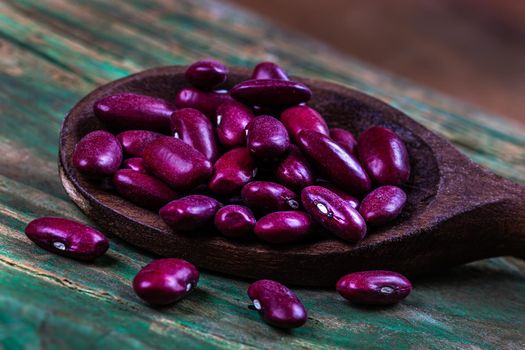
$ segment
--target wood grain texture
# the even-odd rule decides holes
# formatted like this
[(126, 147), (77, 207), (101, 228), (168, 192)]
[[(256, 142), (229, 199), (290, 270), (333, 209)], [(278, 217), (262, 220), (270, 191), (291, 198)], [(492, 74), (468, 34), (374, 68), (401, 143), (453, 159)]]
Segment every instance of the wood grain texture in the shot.
[(65, 114), (81, 97), (100, 84), (154, 66), (170, 64), (185, 64), (203, 56), (213, 56), (233, 65), (250, 66), (260, 60), (277, 60), (293, 74), (331, 80), (365, 91), (393, 105), (432, 130), (445, 136), (470, 158), (506, 177), (525, 184), (525, 130), (453, 100), (392, 78), (370, 67), (334, 53), (319, 43), (279, 30), (259, 19), (227, 5), (206, 0), (109, 2), (98, 0), (89, 2), (8, 0), (0, 2), (0, 233), (0, 344), (7, 349), (30, 348), (224, 348), (294, 347), (299, 348), (361, 347), (374, 348), (493, 348), (522, 349), (525, 345), (525, 263), (515, 259), (494, 259), (468, 265), (432, 278), (415, 280), (415, 292), (403, 304), (387, 309), (363, 309), (349, 306), (331, 290), (298, 289), (297, 293), (311, 312), (307, 325), (290, 333), (280, 332), (260, 322), (257, 314), (247, 308), (248, 300), (245, 294), (248, 282), (205, 272), (195, 294), (172, 307), (158, 310), (150, 309), (137, 300), (129, 284), (137, 270), (154, 257), (111, 237), (111, 248), (107, 256), (94, 264), (83, 264), (50, 254), (31, 244), (22, 232), (28, 221), (43, 215), (60, 215), (88, 222), (61, 189), (56, 168), (58, 132)]

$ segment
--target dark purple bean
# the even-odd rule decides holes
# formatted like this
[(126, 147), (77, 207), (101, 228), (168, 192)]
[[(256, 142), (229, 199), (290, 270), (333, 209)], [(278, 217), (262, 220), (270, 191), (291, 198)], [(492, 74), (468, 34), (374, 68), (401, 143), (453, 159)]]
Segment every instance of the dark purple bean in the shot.
[(104, 254), (109, 249), (109, 243), (106, 237), (96, 229), (75, 221), (63, 218), (53, 217), (42, 217), (32, 221), (26, 226), (25, 231), (26, 236), (39, 246), (51, 252), (78, 260), (91, 261)]
[(313, 108), (306, 106), (295, 106), (285, 110), (281, 115), (280, 119), (286, 128), (290, 136), (294, 142), (298, 142), (299, 133), (303, 130), (313, 130), (327, 136), (329, 135), (329, 129), (323, 117)]
[(361, 134), (358, 140), (358, 151), (360, 160), (373, 181), (382, 185), (399, 185), (408, 181), (410, 174), (410, 164), (408, 152), (403, 142), (396, 133), (389, 129), (381, 127), (371, 127)]
[(393, 220), (400, 214), (407, 200), (407, 196), (403, 190), (394, 186), (381, 186), (370, 193), (364, 198), (359, 209), (360, 213), (368, 224), (373, 225), (381, 225)]
[(257, 170), (255, 161), (249, 150), (243, 147), (233, 149), (225, 153), (218, 159), (213, 168), (213, 175), (208, 187), (216, 194), (225, 196), (234, 194), (239, 191), (243, 186), (254, 178)]
[(330, 128), (330, 137), (338, 144), (349, 153), (355, 155), (357, 154), (357, 141), (353, 135), (348, 131), (344, 129), (338, 128)]
[(146, 174), (148, 173), (145, 166), (143, 159), (144, 158), (137, 157), (133, 157), (135, 158), (129, 158), (125, 160), (122, 164), (122, 169), (128, 169), (141, 173)]
[(188, 191), (207, 181), (211, 175), (212, 167), (211, 163), (202, 154), (186, 143), (178, 139), (171, 137), (162, 137), (153, 141), (146, 146), (144, 152), (144, 161), (148, 170), (161, 180), (175, 189), (182, 191)]
[(121, 93), (114, 95), (105, 97), (97, 101), (94, 106), (94, 113), (100, 120), (111, 128), (118, 130), (149, 130), (167, 134), (169, 132), (170, 116), (176, 109), (175, 105), (169, 102), (159, 98), (131, 93)]
[(230, 148), (238, 147), (246, 145), (246, 127), (254, 117), (254, 116), (251, 110), (245, 106), (235, 101), (231, 101), (221, 104), (217, 110), (217, 118), (216, 122), (217, 128), (217, 133), (219, 140), (225, 147)]
[(303, 206), (313, 219), (326, 229), (337, 236), (346, 241), (354, 243), (362, 239), (366, 233), (366, 225), (364, 220), (358, 212), (347, 202), (333, 192), (321, 186), (310, 186), (303, 189), (301, 196)]
[(276, 183), (264, 181), (254, 181), (249, 183), (248, 183), (242, 188), (241, 195), (244, 203), (254, 211), (259, 214), (264, 214), (277, 211), (294, 210), (299, 208), (298, 196), (292, 191), (281, 185)]
[(399, 273), (388, 271), (374, 270), (372, 271), (367, 271), (352, 273), (342, 277), (337, 283), (336, 288), (340, 295), (351, 302), (358, 304), (371, 305), (389, 305), (394, 304), (406, 298), (410, 293), (412, 289), (412, 285), (408, 279)]
[(308, 101), (311, 97), (311, 90), (305, 85), (298, 82), (273, 79), (259, 79), (255, 80), (248, 80), (240, 83), (233, 87), (230, 91), (231, 96), (237, 100), (246, 104), (253, 106), (282, 107), (296, 105), (300, 103)]
[(133, 288), (136, 294), (143, 300), (152, 305), (165, 305), (173, 303), (185, 297), (196, 288), (199, 278), (199, 273), (196, 267), (185, 260), (172, 258), (165, 258), (156, 260), (150, 263), (140, 270), (133, 280)]
[(185, 231), (189, 231), (208, 226), (212, 222), (215, 215), (221, 206), (220, 202), (219, 202), (213, 198), (203, 195), (190, 195), (185, 197), (178, 199), (172, 201), (160, 209), (159, 214), (164, 222), (175, 230)]
[(271, 62), (261, 62), (255, 66), (252, 74), (251, 79), (270, 79), (285, 80), (289, 80), (287, 75), (283, 68), (276, 64)]
[(87, 176), (94, 178), (100, 178), (114, 174), (120, 166), (123, 157), (122, 152), (122, 148), (117, 138), (110, 133), (105, 131), (93, 131), (82, 138), (76, 146), (72, 156), (72, 164), (77, 170)]
[(314, 174), (313, 170), (298, 148), (294, 145), (290, 145), (290, 152), (280, 163), (275, 171), (276, 178), (281, 184), (294, 190), (299, 190), (314, 183)]
[(269, 280), (260, 280), (250, 285), (248, 292), (248, 296), (252, 301), (255, 308), (259, 313), (264, 321), (273, 326), (281, 328), (294, 328), (302, 326), (307, 320), (307, 311), (296, 295), (289, 289), (283, 285), (275, 281)]
[(218, 107), (225, 102), (229, 101), (233, 101), (232, 97), (226, 92), (212, 92), (202, 91), (192, 87), (188, 87), (180, 90), (176, 95), (175, 104), (178, 108), (193, 108), (198, 110), (207, 116), (212, 121), (214, 121), (216, 117), (216, 112)]
[(371, 187), (371, 181), (367, 174), (354, 156), (346, 151), (328, 137), (317, 132), (309, 130), (303, 130), (299, 136), (298, 145), (317, 170), (325, 175), (329, 181), (341, 189), (349, 192), (353, 194), (361, 194), (369, 191)]
[(246, 130), (247, 144), (248, 149), (258, 158), (263, 159), (274, 159), (283, 155), (289, 149), (290, 142), (287, 130), (281, 122), (275, 118), (270, 116), (258, 116), (251, 121), (247, 126)]
[(145, 130), (129, 130), (120, 133), (116, 136), (122, 146), (123, 151), (127, 156), (136, 157), (142, 157), (144, 148), (148, 143), (164, 135), (156, 132)]
[(191, 108), (184, 108), (176, 111), (171, 117), (171, 130), (175, 137), (185, 142), (200, 152), (209, 160), (213, 163), (218, 158), (219, 154), (218, 148), (212, 124), (208, 118), (198, 110)]
[(226, 66), (220, 62), (212, 59), (204, 59), (196, 62), (189, 66), (185, 73), (186, 80), (191, 84), (198, 88), (206, 90), (210, 90), (216, 87), (226, 81), (228, 70)]
[(249, 208), (239, 205), (227, 205), (217, 211), (214, 220), (215, 227), (225, 236), (233, 238), (241, 238), (249, 236), (253, 231), (256, 221), (255, 217)]
[(113, 183), (117, 191), (121, 196), (142, 207), (153, 209), (157, 209), (178, 197), (177, 194), (161, 181), (152, 176), (134, 171), (129, 169), (121, 169), (114, 174)]
[(328, 182), (324, 181), (317, 181), (316, 185), (326, 188), (334, 193), (350, 204), (353, 208), (357, 210), (359, 206), (359, 200), (353, 196), (339, 189), (333, 185)]
[(260, 239), (269, 243), (278, 244), (285, 244), (300, 241), (312, 233), (313, 228), (313, 224), (310, 218), (305, 212), (297, 211), (281, 211), (268, 214), (257, 221), (254, 232)]

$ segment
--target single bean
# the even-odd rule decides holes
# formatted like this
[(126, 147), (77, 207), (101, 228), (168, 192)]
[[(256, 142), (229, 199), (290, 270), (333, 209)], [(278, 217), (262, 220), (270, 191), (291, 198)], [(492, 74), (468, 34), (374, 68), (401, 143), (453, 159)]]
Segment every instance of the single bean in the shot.
[(278, 182), (294, 190), (299, 190), (314, 183), (314, 171), (300, 151), (295, 145), (290, 145), (290, 152), (279, 164), (275, 171), (275, 176)]
[(360, 160), (373, 181), (381, 185), (399, 185), (408, 181), (410, 174), (410, 162), (408, 152), (404, 143), (396, 133), (389, 129), (381, 127), (371, 127), (361, 134), (358, 140), (358, 152)]
[(359, 211), (365, 220), (369, 225), (381, 225), (393, 220), (400, 214), (406, 202), (407, 197), (404, 191), (398, 187), (388, 185), (379, 187), (367, 195), (362, 202)]
[(72, 156), (72, 164), (77, 170), (87, 176), (94, 178), (100, 178), (111, 175), (117, 171), (120, 166), (123, 157), (122, 152), (122, 148), (117, 138), (107, 131), (94, 131), (88, 134), (81, 139), (76, 146)]
[(279, 184), (265, 181), (254, 181), (248, 183), (242, 188), (241, 195), (244, 203), (254, 211), (259, 214), (264, 214), (277, 211), (294, 210), (299, 209), (299, 204), (297, 195), (289, 189)]
[(131, 93), (120, 93), (112, 96), (105, 97), (97, 101), (94, 106), (94, 113), (100, 120), (111, 128), (118, 130), (149, 130), (167, 134), (169, 132), (170, 116), (176, 109), (175, 105), (165, 100), (159, 98)]
[(371, 187), (371, 181), (367, 174), (356, 158), (341, 147), (328, 137), (320, 133), (310, 130), (303, 130), (299, 135), (298, 146), (319, 172), (323, 173), (327, 178), (331, 182), (342, 190), (347, 191), (353, 194), (362, 194), (368, 192)]
[(214, 91), (212, 92), (202, 91), (192, 87), (188, 87), (180, 90), (177, 94), (175, 100), (175, 105), (179, 108), (193, 108), (198, 110), (207, 116), (211, 121), (215, 121), (217, 108), (223, 103), (229, 101), (233, 101), (232, 97), (226, 92), (218, 92)]
[(235, 101), (229, 101), (231, 102), (226, 102), (220, 105), (217, 110), (217, 119), (216, 121), (218, 138), (222, 145), (229, 149), (246, 145), (246, 127), (254, 117), (253, 112), (248, 108), (242, 104)]
[(247, 126), (246, 130), (247, 144), (248, 149), (258, 158), (263, 159), (274, 159), (283, 155), (289, 149), (290, 142), (287, 130), (281, 122), (275, 118), (270, 116), (258, 116), (251, 121)]
[(63, 218), (53, 217), (42, 217), (32, 221), (26, 226), (25, 231), (26, 236), (39, 246), (51, 252), (78, 260), (91, 261), (104, 254), (109, 249), (109, 243), (106, 237), (96, 229), (75, 221)]
[(301, 196), (302, 202), (305, 209), (313, 219), (326, 229), (337, 236), (346, 241), (354, 243), (365, 237), (367, 228), (364, 220), (358, 212), (347, 202), (333, 192), (321, 186), (310, 186), (303, 189)]
[(317, 180), (316, 185), (326, 188), (336, 194), (351, 205), (353, 208), (357, 210), (359, 206), (359, 200), (355, 197), (339, 189), (330, 183), (322, 180)]
[(191, 84), (198, 88), (206, 90), (210, 90), (225, 82), (227, 78), (228, 70), (226, 66), (220, 62), (212, 59), (205, 59), (196, 62), (189, 66), (185, 73), (186, 80)]
[(373, 305), (387, 305), (394, 304), (406, 298), (412, 290), (412, 286), (409, 280), (404, 276), (396, 272), (376, 270), (367, 271), (352, 273), (342, 277), (337, 283), (336, 288), (340, 295), (351, 302), (358, 304)]
[(311, 97), (311, 90), (305, 85), (298, 82), (274, 79), (258, 79), (254, 80), (248, 80), (240, 83), (233, 87), (230, 91), (231, 96), (235, 99), (251, 106), (257, 106), (280, 107), (296, 105), (300, 103), (308, 101)]
[(185, 231), (189, 231), (204, 227), (211, 223), (216, 213), (222, 205), (219, 202), (213, 198), (202, 195), (191, 195), (178, 199), (172, 201), (160, 209), (159, 214), (164, 222), (175, 230)]
[(133, 289), (138, 296), (149, 304), (158, 306), (171, 304), (185, 297), (196, 288), (199, 278), (199, 273), (197, 269), (193, 264), (181, 259), (169, 258), (155, 260), (140, 270), (133, 280)]
[(252, 74), (251, 79), (270, 79), (285, 80), (289, 80), (287, 75), (283, 68), (276, 64), (271, 62), (261, 62), (254, 67)]
[(242, 147), (233, 149), (223, 154), (214, 165), (213, 170), (213, 175), (209, 184), (209, 188), (216, 194), (225, 196), (228, 195), (232, 195), (239, 191), (243, 186), (254, 178), (257, 171), (255, 160), (247, 148)]
[(311, 234), (313, 229), (313, 224), (310, 218), (305, 212), (297, 211), (280, 211), (268, 214), (257, 221), (254, 232), (260, 239), (269, 243), (278, 244), (285, 244), (299, 241), (305, 238)]
[(189, 145), (178, 139), (171, 137), (163, 137), (155, 140), (148, 144), (144, 150), (144, 161), (148, 170), (161, 180), (176, 190), (184, 191), (188, 191), (207, 181), (211, 175), (212, 167), (211, 162), (202, 154)]
[(227, 205), (220, 209), (219, 209), (215, 215), (214, 222), (215, 226), (224, 236), (232, 238), (241, 238), (249, 236), (253, 231), (256, 221), (255, 217), (249, 208), (239, 205)]
[(146, 130), (129, 130), (120, 133), (116, 136), (122, 146), (124, 152), (127, 156), (136, 157), (142, 157), (144, 148), (148, 143), (164, 135), (156, 132)]
[(146, 174), (148, 173), (146, 169), (146, 167), (144, 163), (143, 158), (137, 157), (133, 157), (135, 158), (129, 158), (125, 160), (122, 164), (122, 169), (128, 169), (141, 173)]
[(344, 129), (338, 128), (330, 128), (330, 137), (338, 144), (349, 153), (353, 155), (357, 155), (357, 141), (353, 135), (348, 131)]
[(294, 142), (298, 142), (299, 133), (303, 130), (313, 130), (327, 136), (329, 135), (329, 129), (323, 117), (313, 108), (306, 106), (296, 106), (286, 109), (281, 115), (281, 121), (287, 129), (290, 136)]
[(307, 320), (307, 311), (297, 296), (289, 289), (283, 285), (275, 281), (269, 280), (260, 280), (250, 285), (248, 291), (248, 295), (252, 302), (254, 307), (259, 313), (264, 321), (273, 326), (281, 328), (296, 328), (304, 325)]

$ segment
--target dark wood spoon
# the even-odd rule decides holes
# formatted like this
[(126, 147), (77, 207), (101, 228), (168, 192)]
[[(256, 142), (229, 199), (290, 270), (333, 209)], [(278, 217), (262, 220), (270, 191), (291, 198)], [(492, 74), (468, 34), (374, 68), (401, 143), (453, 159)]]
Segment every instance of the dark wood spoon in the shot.
[[(406, 188), (408, 201), (401, 217), (391, 225), (372, 230), (364, 240), (354, 245), (326, 236), (302, 244), (279, 248), (255, 240), (241, 241), (229, 240), (213, 232), (200, 232), (193, 235), (177, 233), (165, 225), (157, 213), (140, 208), (123, 199), (110, 190), (81, 176), (71, 165), (71, 157), (74, 147), (81, 137), (91, 131), (105, 128), (94, 115), (92, 109), (94, 102), (101, 97), (121, 92), (134, 92), (172, 100), (179, 89), (187, 85), (184, 78), (184, 67), (174, 66), (152, 69), (112, 82), (97, 89), (80, 101), (65, 118), (60, 135), (59, 168), (61, 180), (67, 193), (83, 212), (102, 228), (135, 245), (163, 256), (184, 258), (202, 268), (242, 277), (275, 279), (285, 283), (308, 286), (332, 286), (339, 277), (353, 271), (376, 269), (392, 270), (412, 275), (421, 274), (488, 257), (507, 255), (525, 257), (525, 188), (496, 175), (480, 167), (461, 154), (445, 140), (425, 128), (398, 110), (376, 99), (359, 92), (327, 82), (295, 78), (311, 87), (314, 94), (310, 104), (324, 116), (330, 126), (347, 128), (357, 135), (371, 126), (379, 125), (394, 129), (406, 143), (411, 157), (412, 177)], [(243, 69), (232, 69), (226, 88), (249, 78), (250, 71)]]

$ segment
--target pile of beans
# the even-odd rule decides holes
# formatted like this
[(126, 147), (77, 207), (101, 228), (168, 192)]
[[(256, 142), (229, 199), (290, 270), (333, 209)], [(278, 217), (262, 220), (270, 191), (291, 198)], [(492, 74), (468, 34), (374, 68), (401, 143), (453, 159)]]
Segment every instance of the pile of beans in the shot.
[[(100, 130), (85, 135), (76, 146), (72, 158), (74, 168), (88, 178), (95, 180), (111, 178), (115, 190), (120, 196), (141, 207), (157, 211), (164, 222), (178, 232), (191, 232), (212, 227), (229, 239), (250, 239), (255, 237), (271, 245), (292, 244), (306, 239), (321, 227), (343, 241), (356, 243), (366, 235), (368, 226), (383, 225), (395, 219), (403, 209), (407, 196), (400, 186), (410, 177), (410, 162), (404, 142), (392, 130), (378, 126), (365, 130), (357, 139), (347, 130), (329, 127), (320, 113), (305, 104), (311, 97), (311, 90), (304, 84), (290, 80), (282, 68), (270, 62), (259, 63), (254, 69), (251, 79), (241, 82), (228, 91), (218, 89), (227, 80), (228, 68), (214, 60), (201, 60), (189, 66), (185, 76), (189, 86), (178, 91), (173, 101), (132, 93), (120, 93), (102, 98), (93, 105), (95, 115), (111, 132)], [(40, 246), (56, 253), (83, 260), (91, 260), (105, 253), (109, 245), (103, 234), (88, 226), (63, 218), (42, 218), (32, 221), (26, 228), (26, 235)], [(163, 305), (175, 302), (194, 290), (200, 274), (191, 263), (178, 259), (160, 259), (149, 264), (138, 273), (132, 283), (137, 295), (150, 304)], [(384, 271), (368, 271), (344, 276), (337, 284), (337, 291), (350, 301), (366, 304), (391, 304), (405, 298), (411, 290), (410, 282), (400, 274)], [(274, 326), (288, 328), (301, 326), (307, 319), (306, 309), (292, 291), (275, 281), (261, 280), (249, 286), (248, 295), (264, 320)]]

